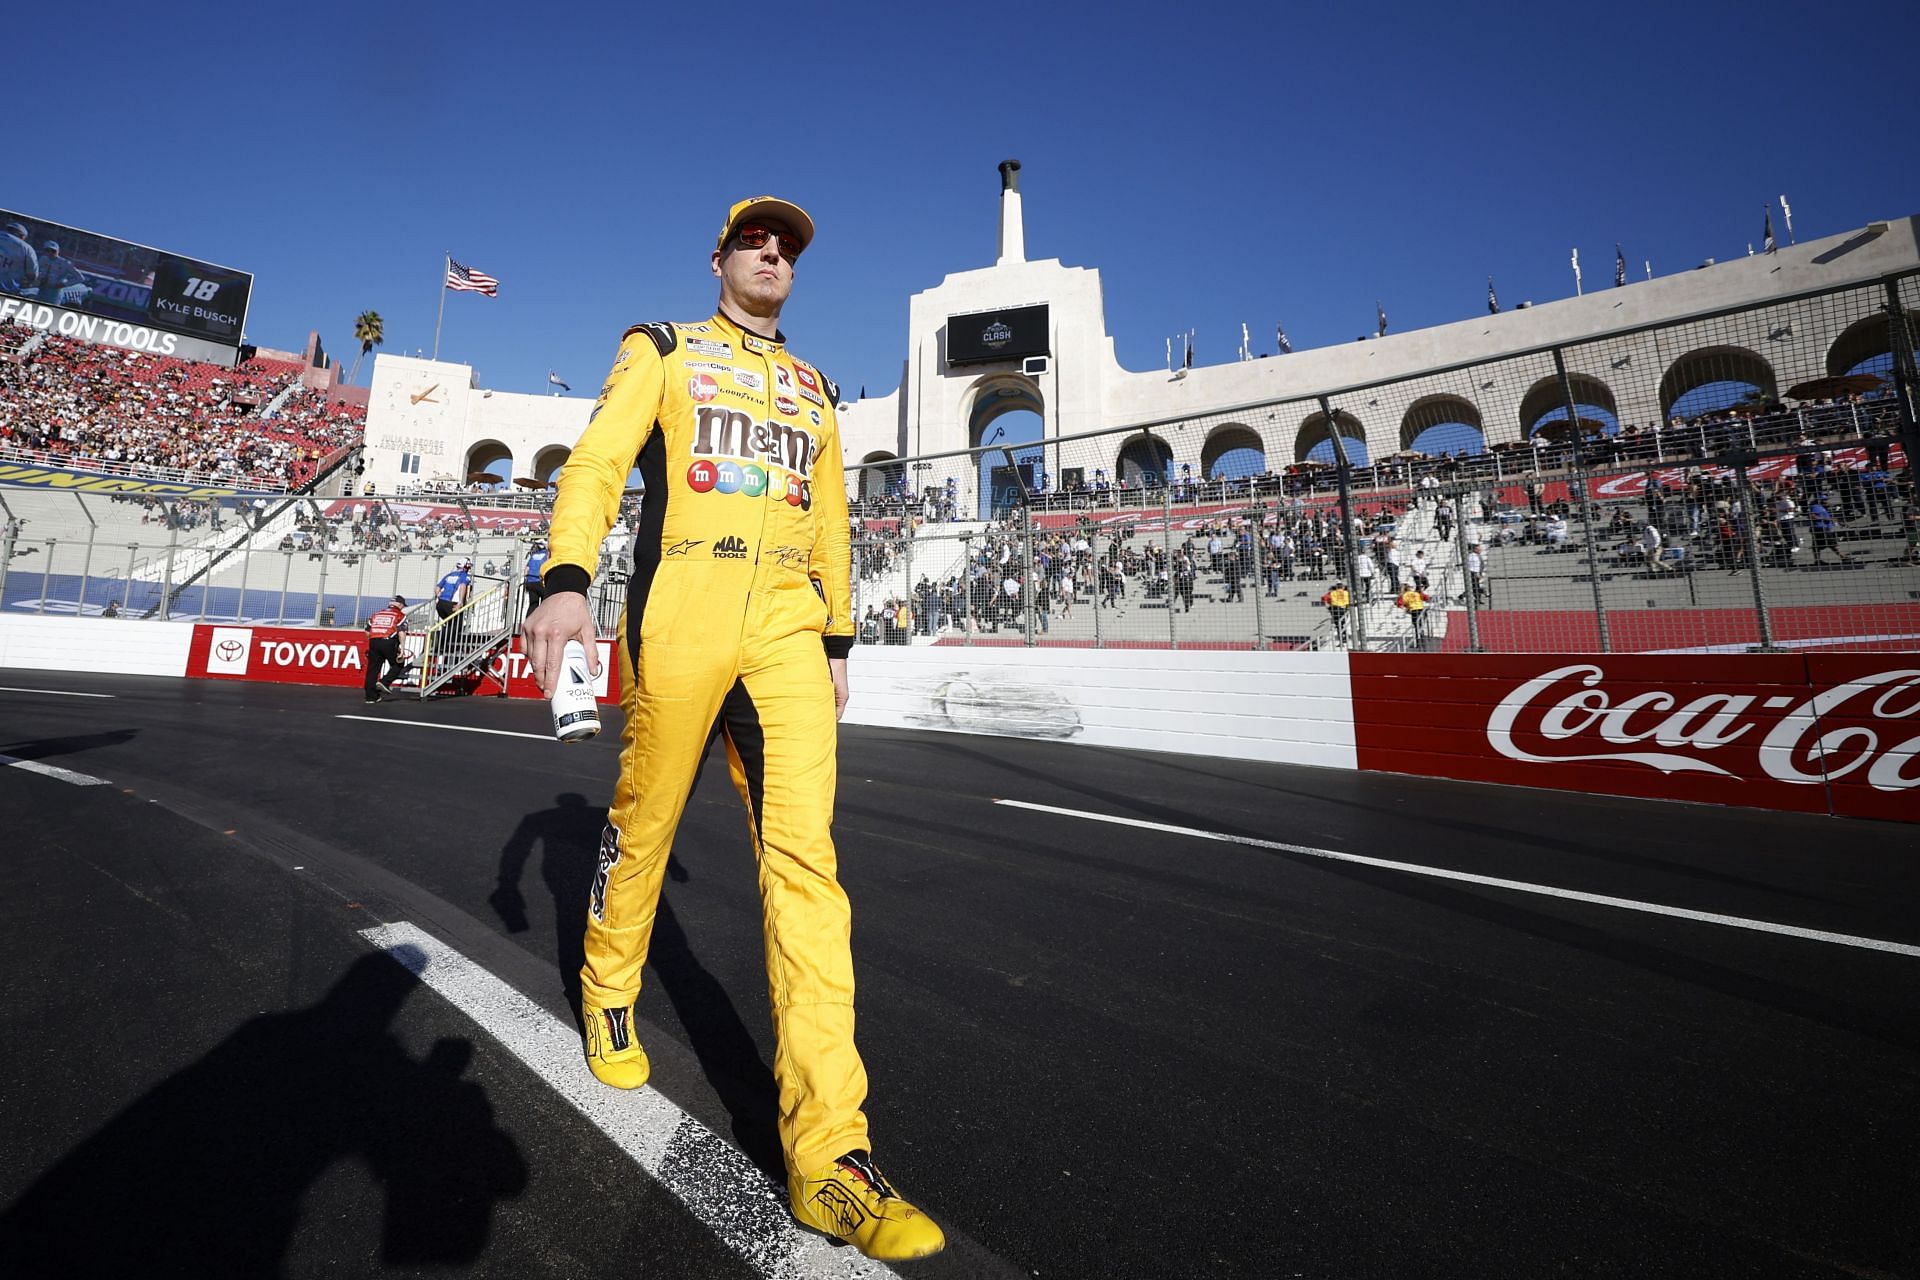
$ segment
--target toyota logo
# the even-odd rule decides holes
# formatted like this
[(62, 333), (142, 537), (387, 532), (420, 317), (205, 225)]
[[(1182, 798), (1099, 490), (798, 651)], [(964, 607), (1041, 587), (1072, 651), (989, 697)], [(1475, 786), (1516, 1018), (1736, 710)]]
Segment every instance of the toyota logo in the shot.
[(239, 661), (245, 654), (245, 645), (239, 641), (230, 639), (219, 642), (214, 648), (215, 657), (221, 662), (230, 664)]

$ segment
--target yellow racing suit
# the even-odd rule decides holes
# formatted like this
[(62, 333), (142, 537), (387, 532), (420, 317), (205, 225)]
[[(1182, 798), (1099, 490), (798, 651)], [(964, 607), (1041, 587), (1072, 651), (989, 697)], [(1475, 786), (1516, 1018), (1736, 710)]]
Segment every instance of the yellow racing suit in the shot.
[(560, 475), (543, 584), (549, 593), (586, 590), (633, 466), (644, 482), (620, 652), (625, 725), (619, 776), (590, 896), (582, 985), (585, 1004), (622, 1010), (636, 998), (673, 836), (711, 735), (724, 736), (732, 778), (747, 807), (763, 911), (765, 955), (775, 1030), (780, 1133), (789, 1169), (809, 1172), (867, 1143), (866, 1073), (855, 1047), (849, 903), (838, 881), (830, 826), (837, 778), (835, 705), (826, 659), (846, 656), (853, 642), (848, 525), (833, 383), (784, 349), (718, 315), (700, 323), (640, 325), (628, 331), (586, 429)]

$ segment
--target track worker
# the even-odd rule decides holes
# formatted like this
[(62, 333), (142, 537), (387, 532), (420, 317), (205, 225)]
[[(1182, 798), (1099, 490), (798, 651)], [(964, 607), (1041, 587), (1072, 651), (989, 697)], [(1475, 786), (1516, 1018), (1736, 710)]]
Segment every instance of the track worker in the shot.
[(368, 635), (364, 692), (366, 703), (377, 703), (389, 691), (388, 682), (403, 672), (406, 667), (399, 650), (400, 633), (405, 624), (407, 609), (405, 598), (397, 595), (380, 610), (371, 615), (366, 624)]
[(868, 1080), (855, 1044), (849, 902), (837, 879), (831, 824), (837, 776), (837, 720), (848, 700), (847, 657), (854, 640), (848, 527), (834, 384), (788, 351), (777, 323), (814, 224), (795, 204), (759, 196), (731, 207), (709, 263), (720, 288), (718, 312), (702, 322), (641, 324), (626, 331), (587, 428), (558, 478), (542, 601), (523, 627), (532, 673), (543, 692), (553, 689), (564, 643), (575, 638), (598, 653), (586, 592), (632, 467), (645, 482), (619, 653), (625, 726), (618, 779), (588, 904), (581, 1009), (589, 1068), (605, 1084), (637, 1089), (651, 1069), (634, 1033), (634, 1008), (674, 832), (713, 729), (721, 730), (758, 864), (776, 1050), (779, 1124), (793, 1212), (801, 1223), (886, 1261), (923, 1256), (944, 1247), (941, 1228), (897, 1195), (873, 1165), (863, 1107)]

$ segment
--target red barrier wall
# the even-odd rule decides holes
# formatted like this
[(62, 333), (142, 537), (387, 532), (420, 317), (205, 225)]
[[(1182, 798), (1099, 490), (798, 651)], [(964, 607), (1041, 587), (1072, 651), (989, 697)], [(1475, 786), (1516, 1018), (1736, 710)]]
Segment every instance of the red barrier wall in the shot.
[(1350, 658), (1358, 768), (1446, 778), (1920, 822), (1920, 654), (1570, 655), (1398, 655), (1355, 653)]
[[(187, 677), (361, 688), (365, 680), (366, 633), (355, 629), (236, 627), (196, 624), (188, 655)], [(541, 695), (529, 673), (519, 637), (514, 637), (511, 651), (491, 664), (493, 677), (504, 678), (509, 697), (539, 699)], [(619, 701), (618, 669), (611, 641), (599, 642), (603, 674), (597, 693), (599, 702)], [(406, 633), (401, 647), (408, 660), (417, 660), (421, 643), (421, 633)], [(483, 693), (497, 692), (490, 681), (482, 686)]]

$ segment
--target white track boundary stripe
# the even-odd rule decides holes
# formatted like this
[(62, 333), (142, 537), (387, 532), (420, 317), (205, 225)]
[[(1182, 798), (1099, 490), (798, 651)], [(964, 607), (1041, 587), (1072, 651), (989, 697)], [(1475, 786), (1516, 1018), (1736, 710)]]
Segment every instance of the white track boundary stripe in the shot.
[(514, 1054), (609, 1138), (758, 1274), (779, 1280), (876, 1280), (897, 1275), (889, 1267), (800, 1229), (791, 1216), (784, 1187), (776, 1187), (744, 1155), (650, 1087), (628, 1092), (602, 1085), (586, 1068), (578, 1031), (445, 943), (409, 923), (398, 922), (363, 931), (360, 936), (389, 954)]
[(54, 766), (43, 764), (37, 761), (23, 760), (0, 754), (0, 766), (15, 768), (50, 777), (79, 786), (112, 785), (108, 780)]
[(545, 741), (557, 741), (551, 733), (542, 734), (484, 728), (480, 727), (445, 724), (353, 714), (339, 714), (335, 718), (391, 725), (409, 725), (415, 727), (524, 738)]
[(1007, 799), (995, 799), (995, 804), (1095, 821), (1276, 850), (1439, 879), (1444, 879), (1723, 926), (1920, 958), (1920, 946), (1628, 899), (1423, 865), (1149, 821)]
[(43, 694), (51, 696), (64, 696), (103, 699), (114, 699), (117, 695), (86, 692), (20, 687), (0, 687), (0, 692)]

